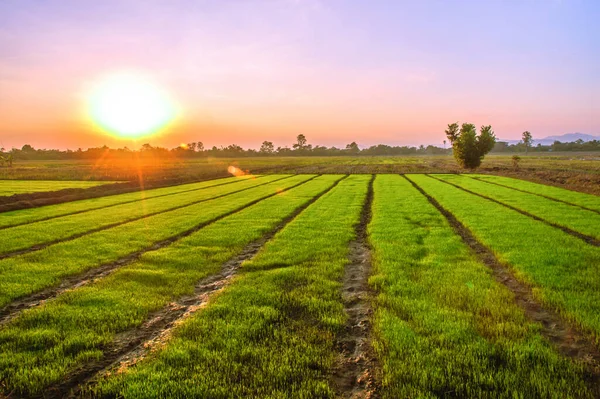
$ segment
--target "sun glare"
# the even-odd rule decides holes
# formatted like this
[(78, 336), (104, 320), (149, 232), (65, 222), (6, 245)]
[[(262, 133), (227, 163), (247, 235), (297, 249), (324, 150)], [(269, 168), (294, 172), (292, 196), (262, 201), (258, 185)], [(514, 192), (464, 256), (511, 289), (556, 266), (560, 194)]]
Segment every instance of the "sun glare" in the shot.
[(90, 114), (95, 123), (105, 130), (117, 136), (128, 138), (138, 138), (156, 133), (170, 122), (175, 116), (175, 108), (165, 93), (164, 93), (148, 79), (134, 74), (121, 74), (108, 77), (101, 81), (91, 93), (89, 104)]

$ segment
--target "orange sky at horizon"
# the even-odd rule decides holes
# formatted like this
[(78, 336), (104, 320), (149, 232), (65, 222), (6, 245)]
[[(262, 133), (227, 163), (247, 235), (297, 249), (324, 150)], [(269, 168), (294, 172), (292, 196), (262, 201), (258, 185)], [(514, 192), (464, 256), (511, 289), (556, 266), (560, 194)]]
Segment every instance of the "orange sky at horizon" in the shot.
[[(600, 83), (595, 72), (598, 58), (593, 32), (591, 5), (483, 4), (475, 1), (453, 6), (434, 2), (408, 3), (381, 0), (368, 5), (358, 1), (253, 0), (229, 3), (176, 1), (172, 4), (138, 1), (89, 4), (50, 0), (44, 2), (8, 0), (0, 6), (0, 77), (0, 147), (11, 148), (29, 144), (37, 148), (73, 149), (103, 146), (136, 148), (145, 143), (173, 148), (181, 143), (202, 141), (206, 147), (234, 144), (257, 149), (265, 139), (277, 146), (291, 146), (298, 134), (304, 134), (310, 144), (342, 147), (355, 140), (361, 148), (380, 143), (394, 145), (443, 144), (445, 126), (455, 121), (491, 125), (500, 139), (519, 139), (522, 131), (530, 130), (535, 138), (574, 132), (600, 134)], [(124, 71), (147, 76), (169, 95), (178, 110), (178, 116), (158, 134), (134, 140), (116, 137), (103, 131), (89, 116), (90, 87), (107, 76)], [(472, 26), (458, 26), (451, 21), (454, 14), (473, 21)], [(515, 33), (524, 21), (528, 21), (528, 32)]]

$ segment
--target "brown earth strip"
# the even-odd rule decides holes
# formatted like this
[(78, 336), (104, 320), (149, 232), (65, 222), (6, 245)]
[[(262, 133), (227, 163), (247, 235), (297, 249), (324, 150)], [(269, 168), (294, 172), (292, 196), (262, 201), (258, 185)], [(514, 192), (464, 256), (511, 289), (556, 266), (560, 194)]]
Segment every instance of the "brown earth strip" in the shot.
[(5, 253), (0, 255), (0, 260), (17, 256), (41, 250), (48, 247), (62, 242), (71, 241), (87, 235), (106, 230), (122, 225), (133, 222), (153, 216), (164, 213), (177, 210), (205, 202), (221, 198), (235, 194), (286, 179), (290, 178), (292, 176), (287, 176), (282, 178), (232, 192), (205, 199), (200, 200), (163, 210), (150, 213), (134, 218), (106, 225), (67, 237), (32, 246), (25, 249)]
[(426, 176), (441, 182), (452, 186), (456, 188), (476, 196), (480, 197), (498, 204), (538, 221), (542, 222), (548, 225), (559, 229), (568, 234), (580, 239), (589, 244), (595, 246), (600, 247), (600, 240), (582, 233), (576, 231), (564, 226), (548, 221), (525, 211), (502, 202), (482, 194), (480, 194), (452, 183), (427, 174)]
[(115, 270), (123, 266), (134, 262), (140, 258), (143, 254), (163, 248), (179, 240), (192, 234), (201, 229), (226, 217), (241, 211), (246, 208), (266, 199), (288, 190), (295, 188), (316, 178), (316, 176), (280, 191), (263, 197), (241, 207), (226, 213), (210, 220), (197, 225), (192, 228), (166, 239), (154, 243), (150, 246), (141, 250), (127, 255), (115, 261), (104, 264), (97, 267), (76, 275), (64, 278), (58, 286), (48, 288), (32, 294), (12, 302), (0, 310), (0, 327), (13, 319), (24, 310), (37, 306), (50, 299), (54, 298), (64, 292), (88, 284), (106, 276)]
[(511, 189), (517, 191), (542, 197), (546, 199), (561, 203), (580, 208), (584, 210), (600, 214), (600, 211), (583, 206), (555, 198), (551, 197), (541, 194), (528, 191), (510, 186), (504, 185), (500, 183), (487, 180), (465, 174), (466, 175), (462, 175), (470, 178), (476, 180), (486, 183), (491, 184), (505, 188)]
[(510, 270), (510, 266), (501, 263), (490, 249), (478, 241), (471, 231), (467, 228), (451, 213), (413, 181), (403, 176), (443, 215), (454, 230), (470, 248), (480, 261), (488, 266), (497, 282), (501, 283), (513, 293), (516, 303), (524, 312), (526, 317), (540, 326), (540, 334), (556, 348), (559, 353), (583, 365), (586, 371), (586, 380), (594, 394), (600, 396), (600, 351), (594, 342), (594, 338), (572, 325), (554, 310), (545, 307), (534, 298), (531, 287), (517, 279)]
[(368, 192), (361, 213), (359, 222), (355, 227), (356, 238), (349, 243), (349, 262), (345, 267), (343, 279), (342, 296), (345, 311), (348, 316), (345, 328), (338, 337), (336, 343), (340, 352), (338, 362), (334, 370), (333, 381), (341, 398), (372, 398), (376, 396), (376, 387), (374, 373), (376, 366), (376, 359), (369, 340), (371, 332), (372, 300), (372, 294), (368, 284), (368, 280), (371, 270), (371, 257), (368, 239), (367, 228), (372, 216), (373, 186), (375, 175), (373, 175), (369, 183)]
[[(109, 208), (141, 201), (186, 193), (227, 185), (235, 183), (242, 181), (243, 180), (234, 180), (234, 181), (222, 183), (210, 186), (170, 193), (163, 194), (151, 197), (152, 198), (141, 198), (122, 202), (91, 209), (86, 209), (58, 215), (46, 217), (34, 220), (11, 225), (4, 226), (0, 226), (0, 230), (21, 226), (54, 219), (62, 217), (70, 216), (92, 211)], [(256, 179), (267, 176), (265, 175), (261, 175), (254, 178)], [(144, 193), (141, 190), (140, 193)]]
[(112, 344), (104, 350), (104, 355), (102, 359), (72, 371), (67, 379), (57, 385), (46, 390), (43, 398), (85, 397), (86, 387), (115, 370), (121, 370), (134, 364), (145, 357), (150, 351), (166, 341), (170, 336), (173, 328), (178, 325), (196, 311), (206, 306), (210, 298), (227, 286), (243, 261), (251, 258), (257, 254), (260, 249), (291, 221), (312, 204), (339, 184), (347, 175), (335, 182), (328, 188), (295, 210), (272, 230), (259, 239), (246, 246), (241, 253), (224, 263), (219, 273), (207, 277), (199, 282), (196, 286), (194, 294), (186, 296), (149, 315), (147, 321), (140, 327), (118, 334)]

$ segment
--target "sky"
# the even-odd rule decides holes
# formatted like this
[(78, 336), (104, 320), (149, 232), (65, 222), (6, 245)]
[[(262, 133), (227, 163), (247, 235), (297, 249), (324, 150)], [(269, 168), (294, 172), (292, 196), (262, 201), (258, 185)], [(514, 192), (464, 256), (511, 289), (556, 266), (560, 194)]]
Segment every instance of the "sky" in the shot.
[[(0, 148), (20, 147), (27, 142), (37, 148), (138, 147), (145, 142), (169, 147), (200, 140), (206, 146), (235, 144), (256, 149), (265, 139), (279, 146), (291, 145), (298, 134), (304, 134), (312, 145), (342, 146), (355, 140), (361, 147), (377, 144), (401, 145), (442, 144), (447, 124), (458, 121), (492, 126), (498, 138), (517, 140), (525, 129), (537, 137), (575, 132), (600, 135), (600, 7), (598, 0), (475, 0), (471, 1), (333, 0), (1, 0), (0, 5)], [(143, 76), (166, 94), (177, 113), (171, 122), (153, 136), (133, 140), (109, 134), (90, 117), (90, 92), (106, 77), (123, 72)]]

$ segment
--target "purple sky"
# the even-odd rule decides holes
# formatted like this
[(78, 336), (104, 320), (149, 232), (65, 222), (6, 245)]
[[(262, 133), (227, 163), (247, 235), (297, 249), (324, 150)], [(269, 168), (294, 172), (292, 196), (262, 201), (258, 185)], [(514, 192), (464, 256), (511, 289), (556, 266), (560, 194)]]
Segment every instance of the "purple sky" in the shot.
[(275, 145), (290, 145), (301, 132), (314, 144), (342, 146), (353, 140), (363, 146), (379, 143), (410, 145), (443, 143), (446, 124), (457, 121), (492, 125), (498, 137), (517, 140), (523, 130), (530, 130), (536, 138), (576, 131), (600, 136), (600, 2), (569, 0), (528, 1), (228, 0), (165, 1), (135, 0), (105, 1), (3, 0), (0, 4), (0, 147), (21, 146), (25, 143), (50, 148), (140, 145), (106, 135), (90, 120), (86, 106), (90, 86), (109, 74), (122, 71), (137, 72), (151, 77), (177, 103), (179, 117), (158, 136), (140, 140), (168, 146), (200, 139), (206, 146), (235, 144), (257, 148), (263, 140), (275, 141)]

